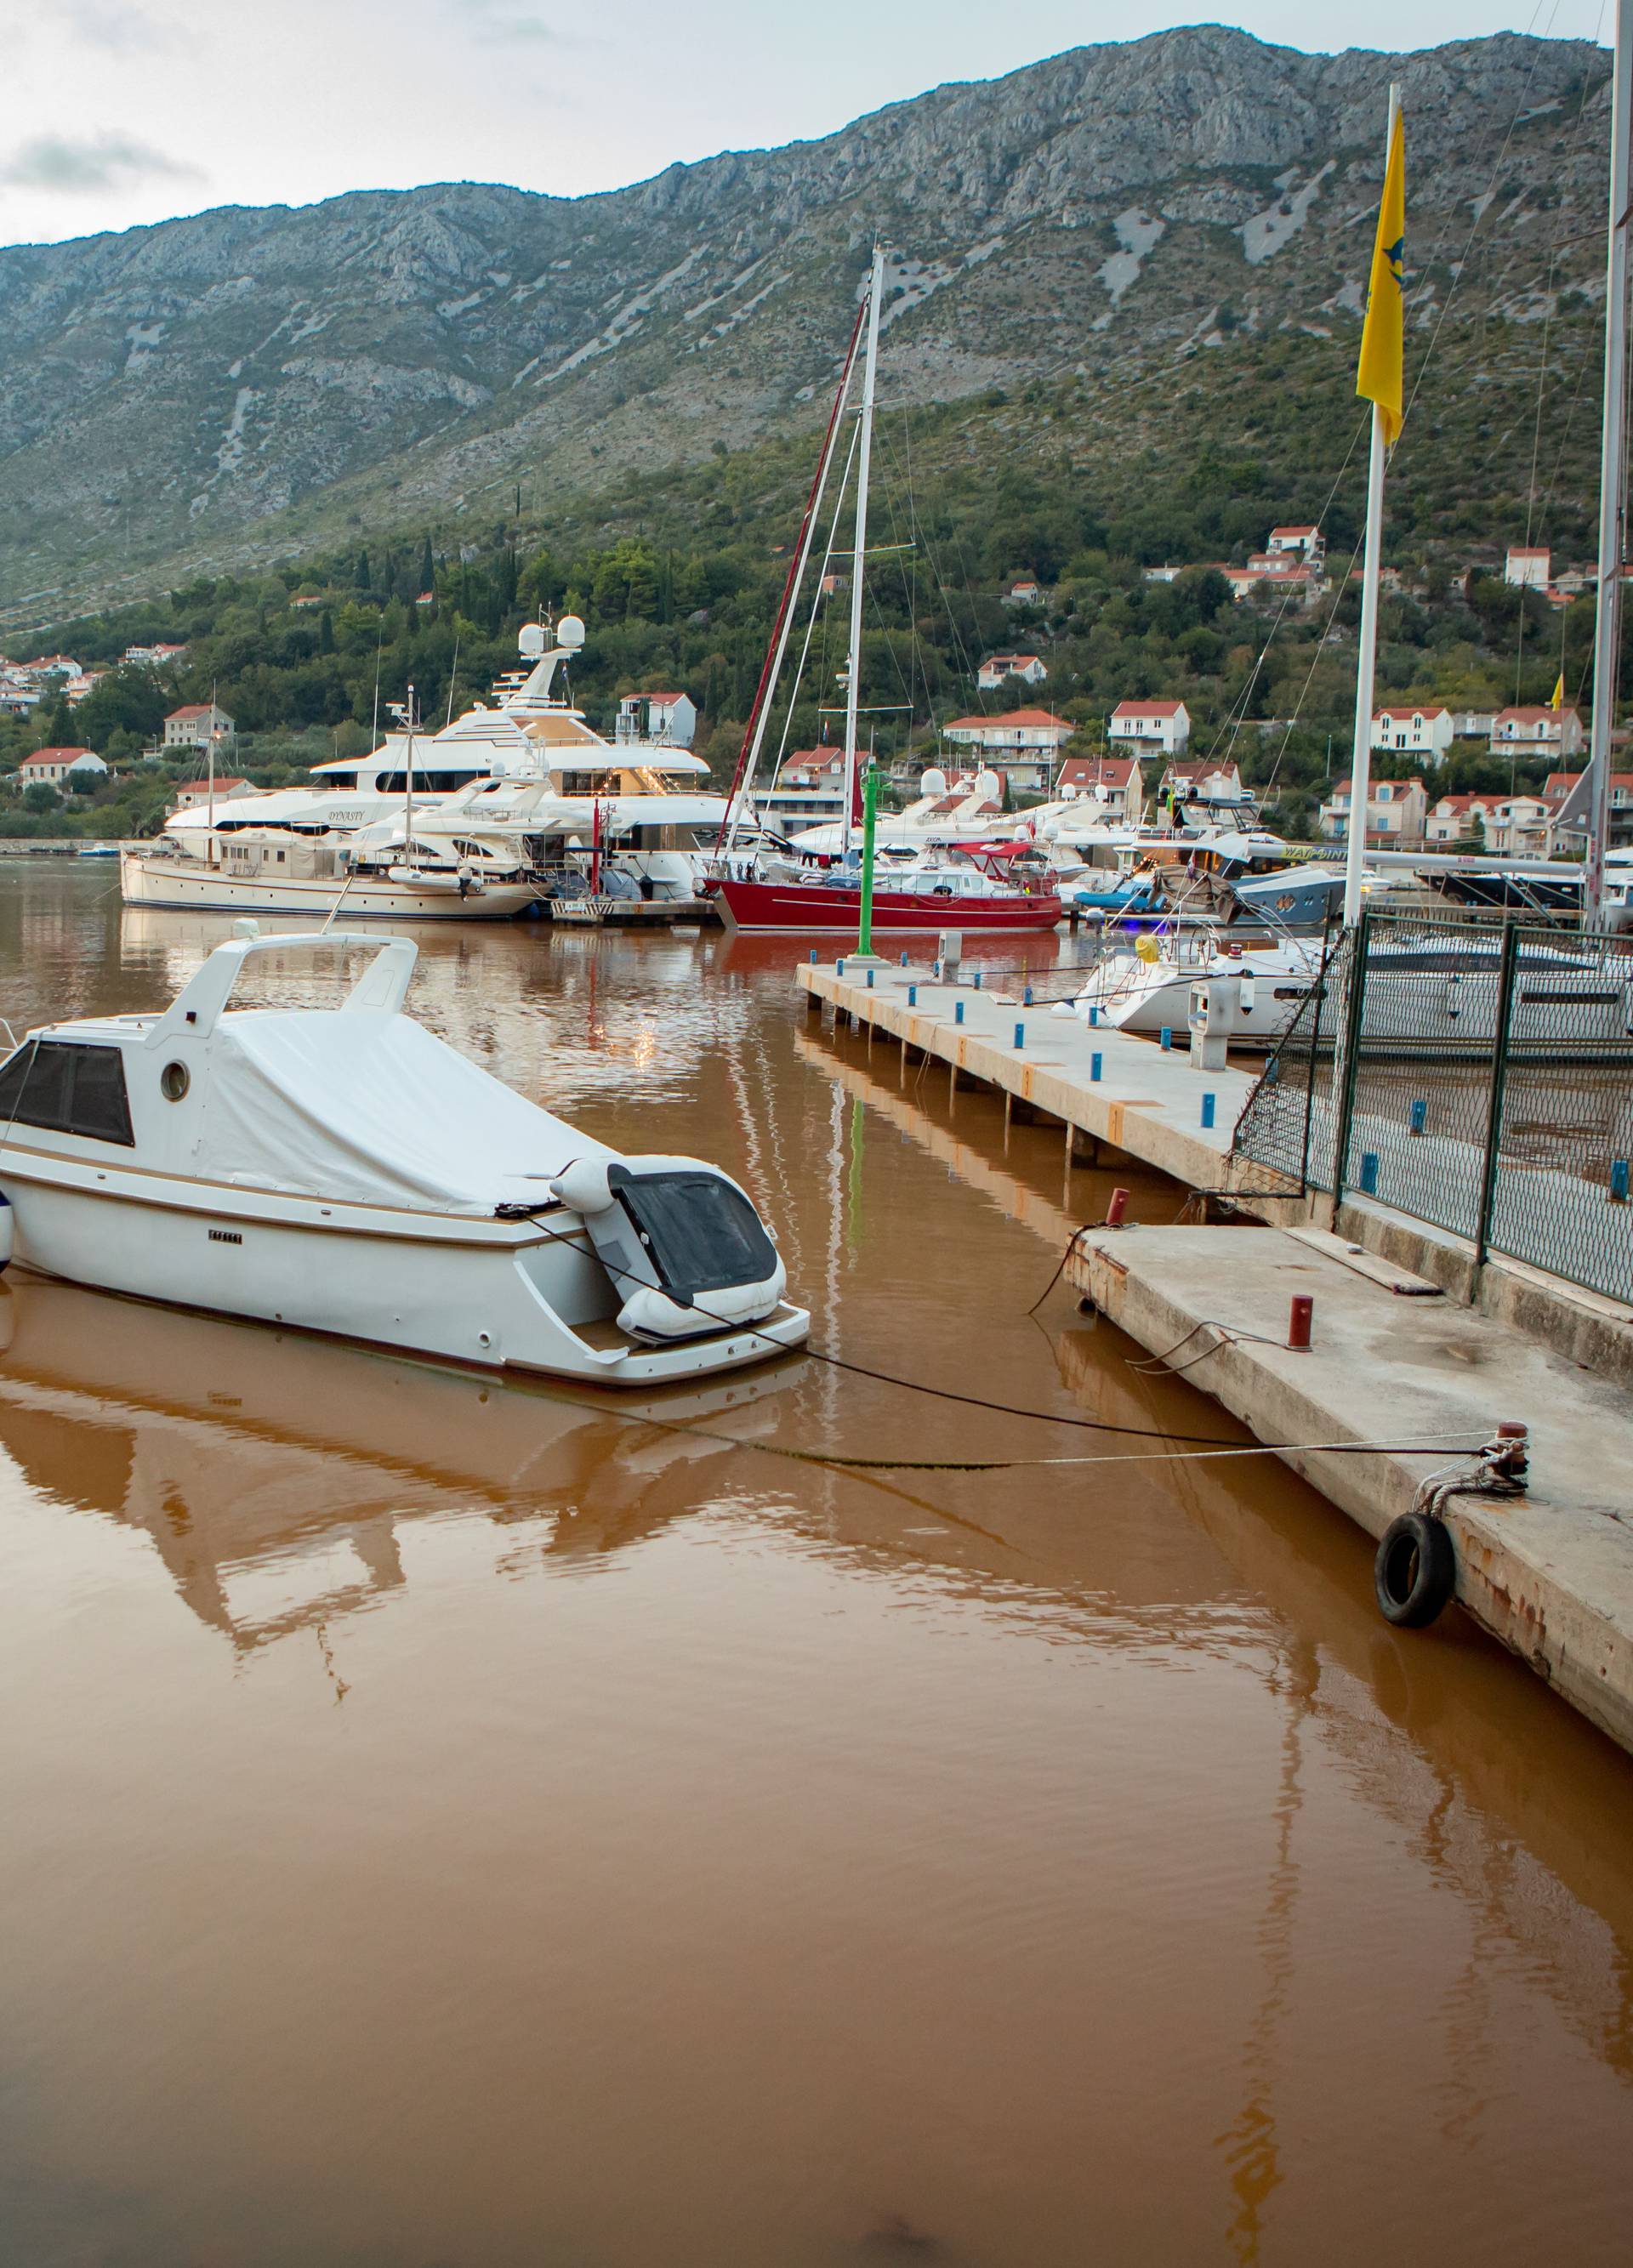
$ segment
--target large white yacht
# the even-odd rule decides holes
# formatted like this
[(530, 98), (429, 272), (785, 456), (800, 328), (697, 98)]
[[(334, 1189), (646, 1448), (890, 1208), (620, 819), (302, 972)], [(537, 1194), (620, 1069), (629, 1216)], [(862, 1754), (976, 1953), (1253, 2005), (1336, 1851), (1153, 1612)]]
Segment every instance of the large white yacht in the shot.
[(522, 791), (543, 785), (561, 799), (589, 807), (599, 843), (586, 834), (569, 844), (567, 856), (587, 865), (596, 850), (647, 897), (692, 899), (703, 862), (713, 852), (726, 811), (725, 798), (704, 786), (709, 766), (688, 750), (662, 742), (621, 738), (611, 743), (595, 731), (562, 687), (587, 635), (581, 620), (568, 615), (554, 624), (528, 623), (518, 633), (521, 667), (499, 680), (491, 702), (475, 703), (433, 735), (395, 730), (369, 756), (314, 766), (309, 786), (265, 791), (171, 814), (165, 830), (172, 843), (208, 863), (207, 840), (270, 829), (334, 841), (400, 815), (408, 795), (420, 814), (457, 804), (482, 821), (484, 832), (514, 824), (519, 853), (538, 826)]

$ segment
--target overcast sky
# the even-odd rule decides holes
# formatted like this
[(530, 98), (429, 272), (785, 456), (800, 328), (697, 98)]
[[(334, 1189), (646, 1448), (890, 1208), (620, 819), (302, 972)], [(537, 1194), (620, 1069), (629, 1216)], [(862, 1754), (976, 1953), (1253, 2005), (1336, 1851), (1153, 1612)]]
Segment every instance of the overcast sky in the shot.
[[(0, 243), (50, 240), (137, 225), (226, 203), (307, 202), (347, 190), (464, 178), (573, 195), (643, 180), (671, 162), (823, 135), (865, 112), (949, 80), (994, 77), (1085, 40), (1123, 39), (1219, 14), (1134, 0), (1031, 0), (1022, 8), (985, 0), (0, 0), (7, 95), (0, 116)], [(1267, 40), (1302, 46), (1412, 48), (1506, 29), (1603, 40), (1610, 0), (1382, 0), (1315, 11), (1306, 0), (1265, 0), (1224, 10), (1225, 18)]]

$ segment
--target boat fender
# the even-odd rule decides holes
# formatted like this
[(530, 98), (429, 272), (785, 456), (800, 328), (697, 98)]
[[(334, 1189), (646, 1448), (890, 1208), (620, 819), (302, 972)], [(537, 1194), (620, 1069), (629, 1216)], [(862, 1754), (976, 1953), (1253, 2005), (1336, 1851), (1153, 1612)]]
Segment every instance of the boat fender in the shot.
[(1456, 1564), (1452, 1542), (1441, 1520), (1416, 1509), (1394, 1519), (1380, 1541), (1374, 1564), (1375, 1591), (1380, 1609), (1387, 1621), (1400, 1628), (1422, 1628), (1434, 1623), (1455, 1588)]
[(3, 1273), (13, 1256), (15, 1238), (15, 1219), (10, 1202), (4, 1195), (0, 1195), (0, 1273)]
[(585, 1216), (608, 1211), (615, 1204), (615, 1193), (610, 1183), (608, 1167), (617, 1160), (587, 1158), (573, 1160), (548, 1184), (550, 1195), (573, 1210)]

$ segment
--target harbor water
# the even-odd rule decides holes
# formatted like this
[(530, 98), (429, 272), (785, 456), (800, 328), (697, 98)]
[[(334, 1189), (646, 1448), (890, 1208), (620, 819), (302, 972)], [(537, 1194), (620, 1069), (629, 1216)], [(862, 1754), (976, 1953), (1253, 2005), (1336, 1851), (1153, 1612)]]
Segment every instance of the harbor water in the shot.
[[(700, 934), (561, 934), (528, 924), (427, 930), (412, 1006), (434, 1029), (527, 1094), (624, 1149), (704, 1155), (739, 1177), (776, 1226), (816, 1355), (634, 1403), (116, 1300), (11, 1273), (0, 1285), (0, 2268), (819, 2268), (899, 2255), (972, 2268), (1127, 2264), (1621, 2261), (1633, 2202), (1633, 1765), (1454, 1612), (1422, 1634), (1378, 1618), (1366, 1540), (1237, 1429), (1050, 1282), (1072, 1226), (1104, 1214), (1112, 1175), (1065, 1166), (1060, 1129), (1005, 1123), (997, 1102), (805, 1018), (788, 943)], [(0, 872), (0, 1010), (17, 1031), (50, 1016), (161, 1006), (230, 924), (121, 909), (107, 866), (15, 860)], [(983, 945), (980, 958), (1064, 990), (1065, 939)], [(1132, 1213), (1171, 1219), (1184, 1193), (1134, 1174)], [(317, 997), (270, 954), (264, 997)]]

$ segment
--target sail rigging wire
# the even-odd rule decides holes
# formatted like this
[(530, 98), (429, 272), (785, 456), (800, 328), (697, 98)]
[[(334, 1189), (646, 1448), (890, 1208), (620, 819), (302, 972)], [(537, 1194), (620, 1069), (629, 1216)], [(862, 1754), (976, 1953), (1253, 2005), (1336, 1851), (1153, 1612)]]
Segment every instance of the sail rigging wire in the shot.
[(763, 736), (765, 703), (786, 644), (787, 629), (794, 594), (808, 557), (815, 518), (831, 465), (841, 416), (853, 375), (862, 329), (872, 296), (869, 291), (859, 306), (838, 387), (832, 403), (816, 470), (813, 477), (796, 541), (732, 780), (717, 839), (716, 850), (726, 849), (737, 826), (739, 799), (746, 772), (750, 773)]

